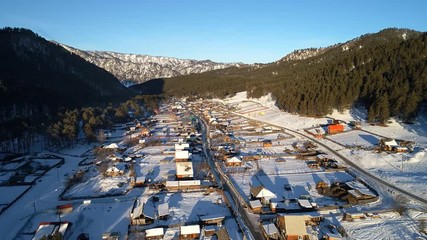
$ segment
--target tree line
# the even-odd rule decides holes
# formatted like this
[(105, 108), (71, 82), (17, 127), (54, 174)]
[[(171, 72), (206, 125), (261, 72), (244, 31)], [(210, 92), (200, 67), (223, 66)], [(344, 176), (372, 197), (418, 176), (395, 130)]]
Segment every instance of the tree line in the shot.
[(115, 123), (122, 123), (146, 115), (153, 114), (155, 109), (158, 109), (161, 97), (153, 95), (140, 95), (115, 106), (109, 104), (105, 107), (98, 106), (66, 109), (61, 110), (53, 116), (48, 116), (49, 121), (45, 121), (43, 124), (36, 127), (37, 123), (33, 122), (20, 122), (25, 120), (18, 118), (10, 125), (11, 128), (1, 136), (0, 145), (2, 151), (21, 152), (28, 152), (32, 145), (37, 141), (47, 148), (56, 149), (64, 147), (71, 147), (75, 146), (78, 140), (85, 140), (89, 142), (102, 142), (105, 138), (104, 132), (99, 130), (106, 130), (111, 131)]

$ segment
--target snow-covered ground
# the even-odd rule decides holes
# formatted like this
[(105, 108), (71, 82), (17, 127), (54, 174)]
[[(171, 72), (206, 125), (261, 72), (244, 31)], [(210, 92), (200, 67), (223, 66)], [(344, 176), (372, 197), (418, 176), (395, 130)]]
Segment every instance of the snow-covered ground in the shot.
[[(372, 219), (374, 218), (357, 219), (353, 222), (344, 221), (340, 221), (341, 225), (346, 229), (346, 232), (351, 239), (374, 239), (378, 240), (387, 239), (416, 239), (421, 236), (418, 232), (418, 222), (411, 219), (405, 216), (401, 216), (396, 213), (380, 213), (379, 216), (381, 218)], [(419, 239), (425, 239), (424, 237)]]
[(350, 147), (357, 147), (359, 146), (365, 148), (373, 148), (378, 145), (378, 144), (381, 139), (379, 136), (369, 133), (358, 130), (352, 130), (354, 131), (350, 131), (338, 134), (332, 135), (327, 136), (327, 139), (330, 139), (342, 145)]

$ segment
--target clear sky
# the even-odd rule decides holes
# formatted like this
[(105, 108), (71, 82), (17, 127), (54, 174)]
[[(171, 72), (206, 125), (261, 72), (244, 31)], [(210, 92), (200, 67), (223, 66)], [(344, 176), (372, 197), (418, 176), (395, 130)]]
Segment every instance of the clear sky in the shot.
[(225, 62), (263, 63), (275, 61), (296, 49), (312, 47), (323, 47), (352, 39), (366, 33), (372, 33), (388, 27), (408, 28), (420, 31), (427, 31), (427, 0), (261, 0), (257, 1), (245, 0), (154, 0), (150, 1), (136, 0), (0, 0), (0, 26), (23, 27), (30, 29), (47, 39), (52, 40), (85, 50), (101, 50), (203, 60), (208, 59)]

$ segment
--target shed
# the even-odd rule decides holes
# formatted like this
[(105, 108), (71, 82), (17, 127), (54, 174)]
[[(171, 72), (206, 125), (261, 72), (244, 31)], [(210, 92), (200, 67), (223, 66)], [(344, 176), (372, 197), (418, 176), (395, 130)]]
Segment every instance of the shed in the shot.
[(158, 204), (157, 211), (157, 216), (160, 218), (166, 218), (169, 214), (169, 208), (168, 203), (164, 203), (159, 205)]
[(265, 147), (272, 147), (273, 145), (271, 140), (265, 140), (263, 141), (262, 142), (262, 146)]
[(279, 237), (279, 233), (277, 227), (272, 223), (268, 223), (266, 224), (262, 224), (263, 229), (265, 234), (266, 234), (269, 239), (278, 239)]
[(262, 208), (262, 204), (261, 204), (260, 200), (256, 199), (258, 200), (253, 200), (249, 202), (250, 204), (250, 206), (253, 212), (258, 213), (260, 213)]
[(344, 132), (344, 125), (338, 124), (329, 124), (327, 130), (329, 135), (330, 134), (335, 134)]
[(139, 187), (143, 186), (145, 182), (146, 178), (143, 176), (138, 176), (140, 177), (136, 177), (135, 180), (134, 186)]

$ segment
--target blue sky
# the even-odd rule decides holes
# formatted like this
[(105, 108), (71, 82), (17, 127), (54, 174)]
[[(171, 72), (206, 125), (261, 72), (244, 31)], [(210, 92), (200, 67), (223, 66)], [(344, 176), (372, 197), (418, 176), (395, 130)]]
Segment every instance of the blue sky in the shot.
[(49, 40), (53, 40), (86, 50), (101, 50), (203, 60), (208, 59), (225, 62), (263, 63), (275, 61), (296, 49), (312, 47), (322, 47), (349, 40), (365, 33), (372, 33), (388, 27), (408, 28), (420, 31), (427, 31), (427, 0), (421, 0), (284, 0), (261, 0), (257, 1), (245, 0), (210, 0), (155, 0), (151, 1), (137, 0), (72, 0), (67, 1), (53, 0), (0, 0), (0, 27), (8, 26), (29, 28)]

